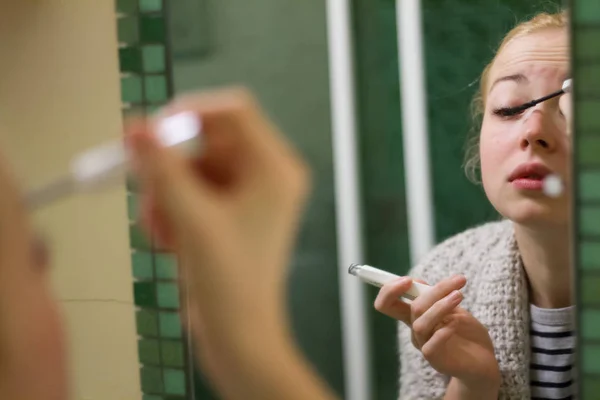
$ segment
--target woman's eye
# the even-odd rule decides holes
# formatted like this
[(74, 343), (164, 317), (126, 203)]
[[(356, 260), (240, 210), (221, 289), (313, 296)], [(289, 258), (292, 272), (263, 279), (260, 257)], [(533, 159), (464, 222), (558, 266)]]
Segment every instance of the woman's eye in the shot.
[(523, 113), (524, 109), (523, 111), (520, 107), (502, 107), (493, 110), (493, 114), (500, 117), (504, 118), (508, 118), (512, 117), (517, 116)]

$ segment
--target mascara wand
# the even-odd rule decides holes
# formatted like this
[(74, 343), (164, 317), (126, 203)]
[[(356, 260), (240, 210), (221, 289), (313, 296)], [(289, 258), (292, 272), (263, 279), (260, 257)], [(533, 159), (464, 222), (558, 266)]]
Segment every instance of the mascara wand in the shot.
[(503, 110), (502, 115), (507, 116), (512, 116), (520, 113), (528, 109), (548, 100), (559, 96), (566, 93), (570, 92), (572, 88), (572, 79), (568, 79), (564, 81), (564, 82), (561, 90), (555, 92), (540, 98), (521, 105), (516, 107), (507, 108), (506, 110)]

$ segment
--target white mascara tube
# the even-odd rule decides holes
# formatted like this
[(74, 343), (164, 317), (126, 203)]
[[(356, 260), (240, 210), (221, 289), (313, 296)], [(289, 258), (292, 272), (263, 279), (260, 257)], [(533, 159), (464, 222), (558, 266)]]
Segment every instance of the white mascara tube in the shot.
[[(349, 274), (354, 275), (366, 283), (370, 284), (377, 287), (381, 287), (386, 284), (401, 277), (399, 276), (371, 266), (352, 264), (348, 270)], [(417, 299), (415, 298), (429, 290), (430, 286), (428, 285), (413, 281), (410, 289), (401, 296), (411, 301)]]
[[(77, 192), (86, 192), (102, 188), (115, 182), (128, 172), (130, 156), (122, 140), (116, 141), (90, 149), (76, 156), (72, 161), (67, 175), (27, 194), (26, 202), (30, 208), (34, 209)], [(163, 118), (156, 118), (155, 123), (155, 131), (160, 142), (166, 147), (176, 148), (185, 154), (190, 155), (199, 150), (201, 129), (201, 121), (195, 113), (189, 112), (184, 112)]]

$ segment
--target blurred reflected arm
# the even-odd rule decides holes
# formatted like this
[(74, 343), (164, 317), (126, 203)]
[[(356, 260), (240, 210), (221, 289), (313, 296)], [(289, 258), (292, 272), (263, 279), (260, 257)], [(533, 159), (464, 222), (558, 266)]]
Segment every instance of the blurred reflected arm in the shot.
[(211, 365), (221, 365), (214, 375), (225, 399), (256, 400), (333, 400), (338, 398), (318, 376), (301, 353), (289, 334), (278, 333), (281, 328), (267, 329), (263, 326), (257, 326), (254, 334), (247, 331), (240, 331), (240, 336), (228, 345), (225, 340), (218, 346), (235, 351), (222, 353), (221, 363), (217, 362)]

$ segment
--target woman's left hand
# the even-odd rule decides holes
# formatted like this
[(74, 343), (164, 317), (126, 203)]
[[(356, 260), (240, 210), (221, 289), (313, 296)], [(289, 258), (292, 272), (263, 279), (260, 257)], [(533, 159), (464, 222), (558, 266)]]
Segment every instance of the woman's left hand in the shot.
[(464, 276), (454, 276), (441, 281), (408, 305), (398, 297), (406, 292), (412, 283), (412, 279), (402, 279), (389, 283), (382, 288), (375, 302), (375, 308), (379, 311), (403, 322), (411, 328), (413, 345), (420, 350), (424, 357), (434, 369), (443, 374), (454, 377), (465, 387), (472, 391), (486, 392), (486, 388), (493, 388), (499, 385), (499, 371), (492, 341), (486, 328), (471, 314), (459, 305), (462, 300), (462, 294), (458, 291), (467, 283)]

